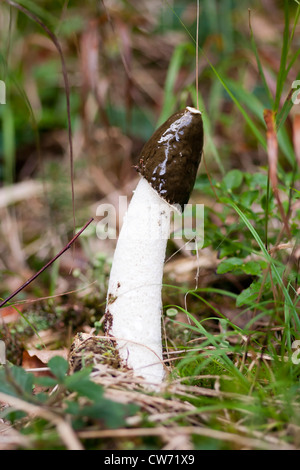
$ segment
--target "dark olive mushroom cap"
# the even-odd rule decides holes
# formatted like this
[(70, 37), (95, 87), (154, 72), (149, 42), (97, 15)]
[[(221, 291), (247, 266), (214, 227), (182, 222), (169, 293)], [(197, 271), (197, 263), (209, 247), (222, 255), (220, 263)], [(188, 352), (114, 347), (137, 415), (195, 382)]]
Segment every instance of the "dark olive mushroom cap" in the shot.
[(171, 205), (178, 206), (183, 210), (188, 201), (195, 182), (196, 176), (202, 153), (203, 145), (203, 125), (200, 111), (194, 108), (188, 107), (174, 114), (163, 124), (156, 130), (150, 139), (144, 146), (142, 150), (137, 168), (139, 172), (157, 192), (157, 193)]

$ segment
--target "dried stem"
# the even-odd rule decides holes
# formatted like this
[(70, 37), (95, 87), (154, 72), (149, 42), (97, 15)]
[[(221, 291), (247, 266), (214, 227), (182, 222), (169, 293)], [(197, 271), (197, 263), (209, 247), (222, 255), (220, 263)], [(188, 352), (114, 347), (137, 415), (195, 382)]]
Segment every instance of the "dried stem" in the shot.
[(53, 258), (43, 267), (28, 280), (23, 284), (15, 291), (11, 294), (4, 300), (0, 303), (0, 308), (1, 308), (14, 297), (22, 290), (26, 287), (33, 281), (44, 271), (58, 259), (63, 253), (67, 251), (76, 240), (81, 234), (90, 224), (94, 219), (92, 217), (84, 226), (60, 252)]

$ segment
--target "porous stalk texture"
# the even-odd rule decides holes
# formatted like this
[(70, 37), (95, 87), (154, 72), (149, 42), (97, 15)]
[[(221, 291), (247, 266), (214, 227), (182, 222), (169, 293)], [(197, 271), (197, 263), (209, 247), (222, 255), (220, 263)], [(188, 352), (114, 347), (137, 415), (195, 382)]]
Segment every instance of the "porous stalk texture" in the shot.
[(143, 177), (137, 186), (125, 216), (115, 252), (109, 282), (106, 312), (106, 334), (115, 338), (121, 360), (130, 368), (134, 370), (135, 375), (140, 375), (153, 384), (160, 384), (165, 376), (162, 360), (161, 317), (162, 304), (161, 295), (163, 271), (167, 241), (169, 236), (172, 207), (162, 199), (158, 195)]

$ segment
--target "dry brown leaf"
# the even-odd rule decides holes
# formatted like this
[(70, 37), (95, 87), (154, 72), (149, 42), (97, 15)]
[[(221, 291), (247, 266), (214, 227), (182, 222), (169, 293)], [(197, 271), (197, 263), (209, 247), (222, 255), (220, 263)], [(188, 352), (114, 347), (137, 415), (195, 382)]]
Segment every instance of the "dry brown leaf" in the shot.
[(278, 158), (278, 146), (276, 130), (276, 126), (275, 115), (274, 111), (265, 108), (264, 113), (264, 118), (266, 125), (267, 129), (266, 133), (267, 137), (267, 148), (269, 167), (269, 176), (272, 188), (277, 201), (278, 206), (285, 229), (287, 234), (290, 239), (291, 235), (288, 223), (288, 219), (284, 211), (281, 200), (278, 188), (277, 168)]
[(276, 133), (275, 128), (275, 119), (274, 112), (268, 109), (264, 109), (264, 118), (267, 128), (267, 146), (269, 166), (269, 170), (270, 180), (273, 190), (276, 190), (278, 182), (277, 177), (277, 172), (278, 150), (278, 146)]
[[(2, 308), (0, 312), (0, 316), (1, 322), (5, 323), (6, 324), (15, 322), (19, 320), (20, 319), (20, 315), (16, 309), (12, 306), (8, 306), (3, 308)], [(20, 305), (16, 308), (18, 308), (18, 310), (22, 311), (22, 306)]]
[[(55, 356), (60, 356), (66, 359), (68, 354), (67, 350), (39, 350), (32, 349), (23, 351), (22, 366), (23, 368), (28, 370), (34, 369), (34, 375), (49, 375), (49, 371), (45, 371), (44, 368), (47, 367), (49, 360)], [(43, 369), (39, 370), (36, 369)]]
[(0, 450), (13, 450), (21, 446), (26, 448), (30, 446), (30, 440), (25, 436), (21, 434), (17, 431), (9, 424), (7, 424), (0, 420)]

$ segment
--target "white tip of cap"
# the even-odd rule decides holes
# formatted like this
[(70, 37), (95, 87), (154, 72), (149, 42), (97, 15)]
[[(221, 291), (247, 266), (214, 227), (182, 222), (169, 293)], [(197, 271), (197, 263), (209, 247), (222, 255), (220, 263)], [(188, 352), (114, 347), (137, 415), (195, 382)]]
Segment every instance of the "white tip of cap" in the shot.
[(202, 114), (201, 111), (200, 111), (197, 109), (196, 108), (187, 106), (186, 109), (190, 111), (191, 113), (196, 114)]

